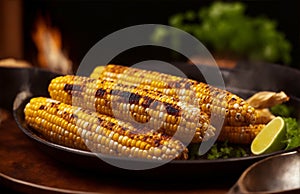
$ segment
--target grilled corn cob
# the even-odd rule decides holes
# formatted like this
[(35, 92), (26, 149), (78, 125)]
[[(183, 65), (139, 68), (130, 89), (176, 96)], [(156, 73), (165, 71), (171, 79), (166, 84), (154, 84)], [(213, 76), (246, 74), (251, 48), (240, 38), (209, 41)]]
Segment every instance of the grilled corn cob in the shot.
[(90, 149), (94, 152), (118, 156), (122, 156), (149, 159), (156, 159), (160, 160), (165, 159), (175, 159), (173, 158), (187, 159), (187, 150), (183, 144), (179, 141), (155, 131), (146, 129), (137, 129), (128, 123), (123, 122), (111, 117), (86, 110), (80, 107), (71, 106), (52, 99), (41, 97), (31, 99), (24, 109), (25, 119), (28, 125), (32, 127), (50, 141), (66, 146), (86, 150)]
[(115, 117), (122, 120), (140, 125), (145, 125), (149, 128), (152, 128), (168, 135), (175, 135), (179, 137), (182, 142), (188, 142), (191, 140), (194, 142), (200, 142), (215, 135), (215, 128), (210, 123), (210, 119), (208, 115), (202, 111), (188, 104), (180, 103), (175, 99), (158, 92), (140, 89), (133, 86), (125, 85), (103, 80), (94, 79), (80, 76), (67, 75), (58, 77), (52, 80), (48, 88), (51, 98), (58, 100), (65, 103), (96, 111), (99, 113)]
[(226, 125), (235, 126), (240, 126), (254, 124), (257, 116), (254, 108), (248, 104), (245, 100), (229, 92), (209, 85), (204, 83), (189, 79), (170, 75), (157, 72), (111, 64), (106, 66), (100, 66), (94, 69), (90, 77), (99, 79), (125, 83), (134, 85), (138, 87), (146, 88), (150, 90), (159, 91), (168, 96), (179, 96), (183, 99), (179, 99), (188, 102), (197, 100), (201, 109), (209, 115), (213, 114), (226, 117), (225, 118)]
[(242, 126), (224, 126), (221, 131), (218, 137), (218, 140), (221, 141), (227, 141), (231, 143), (242, 144), (251, 144), (252, 141), (255, 137), (261, 130), (265, 125), (263, 124), (254, 124), (256, 125)]

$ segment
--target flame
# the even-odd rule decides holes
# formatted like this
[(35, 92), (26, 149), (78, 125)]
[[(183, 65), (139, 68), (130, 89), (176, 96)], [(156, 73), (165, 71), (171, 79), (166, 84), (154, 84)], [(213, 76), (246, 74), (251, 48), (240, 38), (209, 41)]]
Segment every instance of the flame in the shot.
[(32, 34), (33, 40), (37, 48), (38, 52), (38, 54), (37, 59), (40, 66), (59, 73), (67, 74), (71, 74), (72, 72), (72, 63), (65, 54), (62, 50), (62, 40), (60, 31), (56, 28), (52, 27), (46, 23), (47, 22), (41, 17), (37, 19), (36, 25), (36, 29), (34, 33)]

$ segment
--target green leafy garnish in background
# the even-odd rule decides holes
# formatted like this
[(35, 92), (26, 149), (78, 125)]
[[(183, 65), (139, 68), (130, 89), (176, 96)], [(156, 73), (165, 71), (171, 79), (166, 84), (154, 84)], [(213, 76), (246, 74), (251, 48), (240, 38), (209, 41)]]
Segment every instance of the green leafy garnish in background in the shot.
[[(283, 33), (277, 31), (277, 23), (274, 21), (264, 17), (250, 17), (245, 14), (245, 5), (241, 2), (217, 2), (212, 2), (211, 6), (202, 8), (198, 11), (188, 11), (184, 13), (178, 13), (169, 17), (169, 25), (183, 30), (193, 35), (198, 39), (216, 55), (223, 57), (228, 57), (251, 60), (255, 60), (267, 62), (280, 62), (285, 64), (289, 64), (291, 60), (290, 52), (291, 50), (291, 45), (285, 37)], [(178, 41), (178, 37), (170, 31), (169, 35), (166, 29), (158, 28), (154, 33), (151, 40), (158, 42), (163, 41), (168, 35), (174, 42)]]

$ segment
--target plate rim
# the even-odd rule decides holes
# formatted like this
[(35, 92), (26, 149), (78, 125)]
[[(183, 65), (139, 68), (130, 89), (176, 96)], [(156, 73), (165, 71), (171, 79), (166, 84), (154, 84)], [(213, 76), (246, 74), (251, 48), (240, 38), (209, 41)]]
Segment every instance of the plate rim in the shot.
[[(96, 153), (69, 147), (55, 143), (49, 141), (41, 137), (36, 133), (35, 133), (33, 129), (28, 126), (23, 126), (26, 125), (24, 119), (24, 114), (23, 110), (25, 106), (34, 95), (23, 100), (23, 101), (18, 107), (13, 110), (13, 115), (14, 119), (17, 124), (18, 128), (24, 133), (31, 139), (36, 141), (50, 148), (58, 149), (59, 151), (63, 151), (82, 156), (87, 157), (94, 158), (98, 157)], [(300, 148), (300, 146), (298, 147), (287, 150), (281, 150), (274, 152), (255, 156), (255, 155), (240, 157), (231, 158), (211, 159), (213, 160), (206, 159), (184, 160), (178, 160), (174, 159), (166, 163), (179, 164), (215, 164), (226, 163), (246, 161), (257, 160), (276, 155), (286, 153), (292, 152)], [(126, 158), (116, 157), (102, 156), (111, 159), (115, 159), (125, 161)], [(129, 159), (135, 161), (145, 161), (149, 163), (149, 160)], [(150, 161), (151, 163), (156, 161)]]

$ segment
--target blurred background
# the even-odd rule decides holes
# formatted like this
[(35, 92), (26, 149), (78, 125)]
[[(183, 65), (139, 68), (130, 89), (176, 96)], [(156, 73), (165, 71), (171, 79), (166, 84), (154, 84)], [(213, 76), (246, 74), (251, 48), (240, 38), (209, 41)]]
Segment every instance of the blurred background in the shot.
[[(107, 35), (123, 28), (139, 24), (165, 24), (180, 28), (192, 34), (202, 42), (219, 61), (220, 65), (225, 61), (224, 65), (228, 65), (226, 61), (235, 61), (255, 61), (285, 65), (300, 69), (300, 4), (298, 0), (256, 0), (234, 1), (192, 0), (181, 1), (177, 0), (43, 0), (0, 0), (0, 59), (12, 58), (26, 61), (35, 66), (46, 67), (52, 59), (49, 50), (56, 55), (55, 62), (71, 64), (73, 70), (77, 68), (84, 56), (93, 45)], [(178, 56), (174, 58), (172, 51), (166, 50), (159, 52), (151, 52), (153, 48), (148, 47), (137, 50), (133, 49), (115, 58), (113, 62), (120, 63), (134, 63), (144, 59), (157, 59), (167, 61), (182, 61), (187, 60)], [(159, 30), (152, 35), (156, 41), (162, 41), (164, 37)], [(69, 68), (62, 71), (69, 72)], [(138, 54), (139, 58), (135, 59)]]

